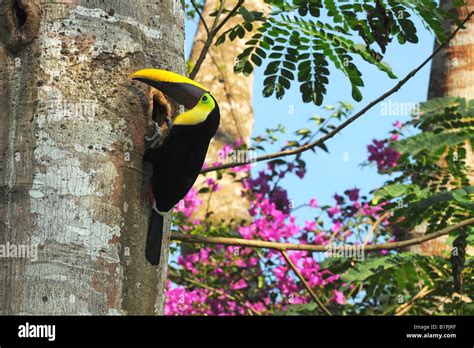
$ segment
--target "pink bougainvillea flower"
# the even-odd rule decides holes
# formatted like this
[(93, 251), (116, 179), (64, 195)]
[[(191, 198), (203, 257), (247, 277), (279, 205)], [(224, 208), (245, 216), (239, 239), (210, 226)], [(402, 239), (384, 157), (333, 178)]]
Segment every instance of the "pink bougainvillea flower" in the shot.
[(246, 165), (235, 167), (230, 169), (231, 171), (235, 173), (246, 172), (250, 172), (251, 168), (251, 164), (246, 164)]
[(313, 219), (312, 221), (306, 221), (305, 224), (304, 229), (308, 231), (315, 231), (316, 229), (316, 223)]
[(239, 281), (231, 283), (230, 288), (233, 290), (238, 290), (243, 289), (247, 287), (248, 287), (248, 285), (246, 281), (242, 279), (239, 280)]
[(346, 301), (345, 297), (343, 293), (337, 290), (334, 290), (334, 294), (332, 298), (331, 297), (330, 302), (335, 302), (342, 305), (346, 303)]
[(306, 170), (302, 168), (298, 169), (295, 173), (300, 179), (303, 179), (306, 173)]
[(206, 183), (211, 191), (214, 192), (218, 191), (219, 190), (219, 186), (215, 180), (211, 178), (207, 178), (206, 181)]
[(340, 205), (342, 205), (344, 202), (344, 198), (341, 196), (337, 194), (334, 195), (334, 199), (335, 199), (337, 204)]
[(359, 195), (360, 189), (354, 188), (355, 189), (348, 190), (345, 192), (348, 197), (350, 201), (354, 202), (358, 200), (359, 199)]
[(328, 210), (328, 215), (329, 217), (333, 217), (335, 215), (340, 213), (341, 211), (339, 205), (335, 205), (337, 206), (332, 207), (329, 209)]
[(386, 169), (395, 167), (400, 157), (400, 153), (386, 144), (389, 142), (385, 141), (373, 140), (373, 145), (368, 145), (368, 150), (370, 155), (368, 159), (370, 163), (371, 162), (375, 162), (379, 171), (385, 170)]
[(174, 211), (183, 213), (186, 217), (190, 218), (202, 203), (202, 200), (198, 198), (198, 192), (193, 188), (191, 188), (191, 189), (185, 197), (175, 206)]
[(341, 231), (343, 227), (343, 224), (341, 222), (337, 221), (332, 225), (331, 230), (333, 233), (337, 233)]

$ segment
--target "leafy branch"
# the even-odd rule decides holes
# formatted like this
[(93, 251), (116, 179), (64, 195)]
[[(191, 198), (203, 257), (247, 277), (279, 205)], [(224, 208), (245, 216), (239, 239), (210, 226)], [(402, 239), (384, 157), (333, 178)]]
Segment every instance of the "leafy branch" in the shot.
[(203, 25), (208, 36), (209, 36), (210, 32), (209, 28), (206, 21), (205, 20), (203, 16), (201, 11), (198, 6), (194, 0), (190, 0), (190, 1), (192, 5), (199, 17), (201, 22)]
[(199, 16), (201, 21), (205, 28), (207, 34), (207, 38), (196, 62), (192, 70), (189, 75), (189, 79), (194, 79), (199, 71), (207, 55), (210, 48), (213, 43), (216, 36), (225, 24), (234, 16), (245, 1), (246, 0), (239, 0), (232, 10), (224, 17), (220, 23), (219, 21), (224, 11), (224, 7), (225, 3), (224, 0), (221, 0), (219, 8), (216, 14), (211, 28), (209, 28), (201, 12), (197, 6), (194, 1), (191, 1)]
[[(206, 237), (195, 235), (189, 235), (178, 233), (173, 233), (171, 237), (172, 240), (195, 244), (213, 244), (244, 247), (271, 249), (279, 251), (289, 266), (299, 279), (310, 296), (319, 308), (327, 315), (333, 315), (318, 297), (286, 252), (289, 250), (302, 250), (314, 252), (324, 252), (328, 250), (328, 246), (320, 245), (295, 244), (271, 242), (233, 238), (219, 237)], [(474, 217), (460, 223), (427, 235), (409, 240), (375, 245), (364, 245), (364, 252), (398, 249), (413, 245), (420, 244), (428, 241), (448, 234), (452, 232), (466, 228), (467, 226), (474, 225)], [(396, 315), (400, 315), (408, 311), (413, 306), (413, 302), (417, 299), (427, 295), (432, 291), (428, 291), (421, 296), (420, 294), (414, 297), (411, 302), (402, 307), (397, 308)], [(347, 245), (343, 246), (332, 247), (335, 250), (343, 250), (348, 253), (361, 246), (353, 246)], [(376, 260), (368, 260), (374, 262), (378, 264)], [(361, 267), (366, 267), (362, 264)], [(202, 286), (202, 284), (196, 284)]]
[[(356, 56), (375, 66), (392, 78), (396, 78), (390, 67), (383, 59), (390, 42), (395, 38), (400, 45), (418, 42), (417, 29), (411, 18), (410, 11), (420, 17), (426, 28), (433, 32), (442, 43), (447, 38), (442, 25), (442, 20), (446, 18), (460, 24), (459, 19), (447, 10), (437, 5), (436, 1), (426, 0), (413, 2), (405, 1), (357, 1), (345, 2), (330, 0), (265, 0), (274, 10), (268, 14), (256, 11), (249, 11), (242, 7), (240, 13), (243, 20), (227, 30), (218, 38), (216, 45), (239, 38), (244, 38), (247, 33), (252, 34), (234, 67), (235, 72), (247, 75), (266, 63), (263, 96), (268, 97), (275, 95), (277, 99), (282, 99), (293, 83), (298, 83), (304, 103), (312, 102), (317, 105), (321, 105), (329, 83), (329, 64), (331, 63), (348, 78), (352, 88), (352, 96), (357, 102), (363, 98), (359, 88), (364, 85), (361, 73), (353, 61)], [(253, 31), (255, 21), (263, 23), (257, 30)], [(462, 1), (455, 1), (453, 5), (457, 7), (462, 6)]]
[(332, 130), (332, 131), (315, 141), (290, 150), (286, 150), (270, 154), (263, 155), (251, 160), (224, 164), (217, 166), (206, 168), (201, 171), (202, 174), (215, 171), (242, 166), (249, 164), (288, 156), (292, 155), (296, 155), (323, 145), (328, 140), (332, 138), (371, 109), (376, 105), (398, 91), (403, 86), (412, 78), (438, 54), (455, 36), (471, 18), (474, 14), (472, 10), (452, 34), (448, 38), (443, 44), (439, 45), (437, 49), (417, 67), (409, 73), (392, 88), (388, 91), (380, 96), (370, 103), (360, 111)]
[[(207, 237), (195, 235), (190, 235), (179, 233), (172, 233), (171, 239), (177, 241), (195, 244), (224, 245), (233, 246), (267, 249), (271, 249), (279, 251), (285, 251), (292, 250), (316, 252), (328, 252), (328, 246), (322, 245), (298, 244), (274, 242), (255, 240), (251, 240), (239, 238), (215, 237)], [(474, 225), (474, 218), (470, 218), (459, 223), (432, 233), (419, 237), (403, 241), (369, 245), (364, 247), (364, 252), (370, 252), (384, 250), (392, 250), (405, 248), (409, 246), (418, 245), (451, 233), (464, 227)], [(360, 246), (346, 245), (341, 245), (332, 247), (333, 250), (343, 250), (349, 252), (360, 250)]]

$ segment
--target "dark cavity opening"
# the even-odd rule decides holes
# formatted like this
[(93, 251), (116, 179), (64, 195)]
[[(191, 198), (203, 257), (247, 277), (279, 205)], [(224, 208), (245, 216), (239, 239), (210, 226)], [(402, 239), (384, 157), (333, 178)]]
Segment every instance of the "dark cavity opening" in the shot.
[(168, 102), (165, 100), (161, 100), (159, 97), (155, 96), (153, 98), (153, 106), (152, 119), (156, 122), (160, 123), (161, 124), (162, 119), (163, 119), (170, 115), (168, 115), (168, 106), (164, 103)]
[(27, 20), (27, 15), (25, 11), (21, 8), (18, 2), (19, 1), (15, 1), (13, 7), (14, 14), (17, 22), (18, 27), (20, 28), (24, 26)]

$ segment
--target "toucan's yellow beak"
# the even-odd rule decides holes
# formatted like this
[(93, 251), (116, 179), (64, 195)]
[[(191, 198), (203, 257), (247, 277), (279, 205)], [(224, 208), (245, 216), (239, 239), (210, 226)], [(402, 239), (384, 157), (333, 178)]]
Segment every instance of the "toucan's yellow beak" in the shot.
[(203, 94), (209, 91), (196, 82), (188, 78), (172, 72), (156, 69), (144, 69), (138, 71), (131, 75), (130, 79), (143, 82), (159, 90), (179, 103), (190, 109), (194, 108), (196, 106)]

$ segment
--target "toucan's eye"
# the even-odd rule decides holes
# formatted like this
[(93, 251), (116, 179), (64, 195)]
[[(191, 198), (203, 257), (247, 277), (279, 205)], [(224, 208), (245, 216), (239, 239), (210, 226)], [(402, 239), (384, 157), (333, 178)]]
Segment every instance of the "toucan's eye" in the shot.
[(202, 102), (207, 103), (209, 101), (209, 97), (206, 95), (205, 94), (202, 98)]

